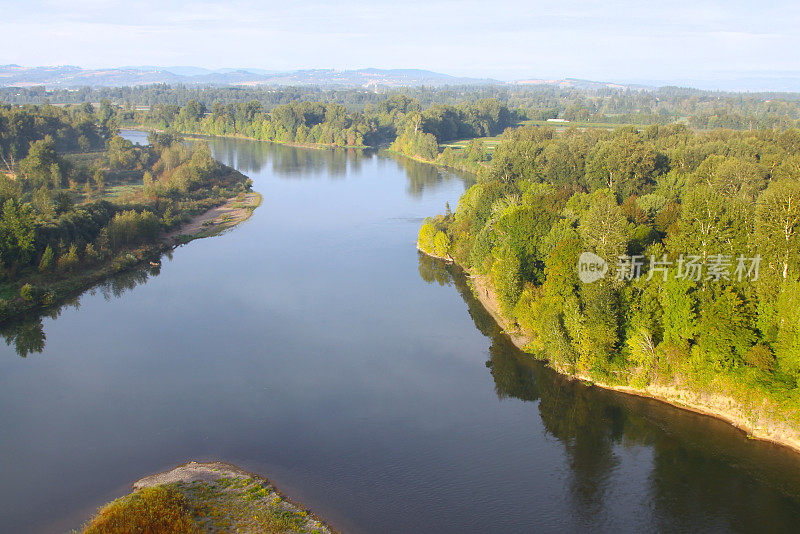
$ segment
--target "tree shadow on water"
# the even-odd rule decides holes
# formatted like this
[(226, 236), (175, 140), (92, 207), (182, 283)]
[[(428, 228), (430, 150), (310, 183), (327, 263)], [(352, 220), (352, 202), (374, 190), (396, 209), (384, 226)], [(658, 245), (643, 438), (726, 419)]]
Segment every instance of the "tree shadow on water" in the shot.
[[(69, 296), (52, 307), (20, 316), (0, 324), (0, 334), (8, 346), (13, 348), (17, 355), (24, 358), (30, 355), (43, 352), (46, 344), (46, 337), (43, 320), (47, 318), (54, 320), (58, 319), (63, 311), (69, 308), (79, 309), (81, 305), (81, 297), (87, 294), (96, 295), (99, 291), (105, 299), (119, 298), (125, 293), (145, 283), (151, 278), (160, 274), (160, 261), (159, 265), (136, 268), (116, 274), (84, 290)], [(171, 253), (167, 252), (166, 256), (171, 259)]]
[[(800, 455), (777, 445), (748, 438), (743, 432), (723, 421), (691, 412), (654, 400), (603, 389), (560, 375), (543, 362), (517, 348), (472, 293), (466, 273), (457, 266), (420, 254), (420, 274), (425, 281), (445, 286), (452, 285), (458, 290), (477, 329), (490, 340), (486, 365), (492, 377), (498, 399), (512, 398), (537, 405), (537, 415), (545, 432), (559, 443), (569, 470), (565, 484), (573, 517), (581, 528), (600, 530), (642, 528), (655, 531), (735, 531), (786, 532), (794, 530), (800, 517)], [(621, 477), (634, 477), (643, 487), (631, 502), (619, 503), (616, 487), (624, 481)]]

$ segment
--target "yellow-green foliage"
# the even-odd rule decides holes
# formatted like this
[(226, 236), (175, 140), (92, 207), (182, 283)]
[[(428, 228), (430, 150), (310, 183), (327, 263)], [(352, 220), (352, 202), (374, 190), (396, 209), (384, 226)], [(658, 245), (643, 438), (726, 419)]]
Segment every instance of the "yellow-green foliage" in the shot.
[(152, 178), (144, 180), (146, 186), (154, 187), (168, 191), (177, 191), (185, 193), (196, 188), (197, 186), (220, 172), (222, 168), (212, 157), (209, 147), (203, 143), (198, 143), (190, 148), (178, 143), (162, 149), (160, 158), (152, 168), (158, 176), (154, 182)]
[[(454, 216), (431, 218), (421, 235), (423, 247), (432, 239), (435, 254), (441, 255), (447, 237), (452, 243), (448, 254), (475, 273), (487, 275), (509, 320), (516, 320), (533, 342), (529, 345), (556, 363), (605, 380), (618, 380), (643, 387), (652, 380), (691, 383), (738, 399), (752, 398), (757, 405), (766, 397), (773, 406), (797, 406), (797, 385), (800, 383), (800, 177), (795, 168), (776, 163), (794, 157), (793, 140), (800, 139), (800, 130), (695, 135), (683, 127), (652, 127), (645, 132), (625, 127), (612, 132), (572, 132), (561, 136), (546, 128), (518, 128), (503, 135), (503, 140), (492, 154), (491, 165), (461, 197)], [(581, 253), (589, 250), (606, 259), (610, 267), (605, 280), (592, 284), (579, 282), (576, 268)], [(706, 269), (723, 258), (733, 259), (728, 276), (711, 276), (708, 270), (698, 277), (679, 276), (680, 258), (694, 254), (705, 259)], [(735, 276), (736, 258), (762, 258), (760, 275)], [(644, 268), (629, 276), (618, 270), (619, 255), (638, 256)], [(668, 277), (659, 271), (647, 272), (651, 260), (671, 266)], [(759, 156), (768, 147), (774, 154), (774, 165)], [(762, 400), (750, 393), (763, 390)]]
[(401, 153), (431, 161), (435, 160), (439, 153), (438, 141), (434, 135), (426, 133), (410, 131), (398, 137), (391, 145), (391, 149)]
[(420, 229), (418, 237), (418, 247), (423, 251), (427, 253), (434, 253), (435, 248), (434, 239), (436, 235), (436, 229), (432, 223), (426, 221)]
[(82, 534), (128, 534), (132, 533), (151, 534), (172, 534), (195, 533), (200, 531), (192, 516), (190, 507), (185, 497), (179, 491), (170, 487), (158, 486), (143, 489), (132, 494), (116, 500), (103, 507), (84, 529)]
[(438, 231), (435, 235), (433, 241), (433, 252), (438, 256), (445, 257), (449, 257), (450, 241), (446, 234), (442, 231)]

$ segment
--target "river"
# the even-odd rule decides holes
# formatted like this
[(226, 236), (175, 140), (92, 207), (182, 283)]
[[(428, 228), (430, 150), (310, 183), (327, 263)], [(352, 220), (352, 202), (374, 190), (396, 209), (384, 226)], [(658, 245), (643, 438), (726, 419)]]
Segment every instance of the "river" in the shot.
[[(285, 492), (345, 532), (512, 532), (791, 531), (800, 517), (800, 456), (776, 445), (752, 440), (723, 422), (658, 403), (569, 382), (514, 348), (472, 297), (459, 271), (418, 254), (414, 242), (423, 217), (455, 207), (469, 180), (452, 172), (374, 152), (304, 149), (243, 140), (210, 139), (215, 157), (247, 174), (265, 199), (250, 220), (225, 234), (179, 247), (157, 267), (125, 274), (87, 292), (51, 316), (4, 326), (0, 362), (0, 532), (56, 532), (78, 527), (98, 506), (129, 491), (132, 481), (190, 460), (225, 460), (269, 477)], [(132, 140), (144, 141), (142, 133), (124, 132)]]

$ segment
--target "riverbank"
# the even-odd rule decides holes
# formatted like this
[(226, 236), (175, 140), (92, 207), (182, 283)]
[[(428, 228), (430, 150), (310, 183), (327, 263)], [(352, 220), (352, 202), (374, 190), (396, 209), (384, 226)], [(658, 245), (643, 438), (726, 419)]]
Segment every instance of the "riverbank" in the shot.
[(133, 492), (104, 506), (82, 530), (83, 534), (98, 534), (114, 532), (234, 532), (260, 534), (289, 532), (327, 534), (335, 531), (301, 505), (288, 499), (267, 479), (223, 462), (198, 463), (190, 462), (171, 470), (142, 478), (132, 485)]
[(253, 212), (261, 203), (263, 199), (260, 193), (250, 192), (227, 200), (225, 203), (210, 209), (205, 212), (195, 216), (178, 228), (167, 233), (160, 238), (163, 243), (174, 245), (181, 244), (197, 239), (218, 235), (250, 218)]
[[(190, 216), (188, 220), (175, 229), (163, 234), (154, 242), (122, 250), (113, 256), (92, 265), (82, 265), (73, 272), (57, 274), (39, 273), (6, 288), (7, 295), (0, 310), (0, 324), (7, 322), (32, 313), (42, 312), (58, 306), (63, 302), (116, 274), (145, 265), (158, 266), (162, 253), (193, 240), (217, 235), (247, 220), (262, 201), (261, 194), (254, 192), (248, 192), (230, 198), (220, 204), (201, 213)], [(19, 296), (23, 285), (31, 285), (31, 299)]]
[[(569, 378), (602, 388), (628, 394), (657, 400), (685, 410), (713, 417), (722, 420), (743, 431), (751, 438), (767, 441), (789, 448), (800, 454), (800, 431), (790, 425), (765, 418), (735, 399), (724, 395), (691, 390), (678, 384), (651, 384), (641, 388), (625, 385), (618, 385), (595, 381), (588, 377), (572, 373), (567, 370), (554, 365), (545, 358), (540, 358), (556, 371)], [(501, 310), (496, 293), (487, 277), (469, 272), (451, 259), (428, 253), (417, 247), (423, 254), (454, 264), (467, 275), (474, 295), (519, 350), (537, 356), (528, 349), (533, 338), (506, 318)]]
[[(294, 147), (313, 149), (325, 149), (334, 148), (359, 149), (376, 148), (365, 145), (344, 145), (317, 143), (300, 143), (276, 140), (263, 139), (235, 134), (218, 135), (179, 131), (180, 134), (191, 139), (194, 138), (200, 139), (223, 138), (246, 140), (265, 142)], [(136, 131), (147, 132), (153, 131), (162, 132), (165, 130), (154, 128), (149, 128), (144, 125), (127, 125), (122, 127), (123, 129)]]
[(451, 165), (434, 160), (430, 160), (388, 148), (384, 150), (390, 154), (406, 158), (421, 163), (456, 171), (469, 173), (474, 175), (478, 174), (480, 167), (470, 166), (465, 165), (461, 166)]

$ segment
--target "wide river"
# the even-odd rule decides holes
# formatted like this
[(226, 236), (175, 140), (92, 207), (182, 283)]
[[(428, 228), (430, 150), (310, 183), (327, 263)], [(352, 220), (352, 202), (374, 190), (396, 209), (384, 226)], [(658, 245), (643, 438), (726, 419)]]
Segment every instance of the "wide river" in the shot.
[[(302, 149), (248, 141), (211, 139), (214, 156), (250, 176), (264, 200), (250, 220), (222, 236), (196, 241), (175, 250), (158, 268), (129, 273), (85, 293), (54, 315), (4, 327), (0, 370), (0, 532), (58, 532), (77, 527), (102, 503), (126, 493), (135, 479), (191, 460), (225, 460), (269, 477), (287, 493), (345, 532), (563, 532), (794, 531), (800, 522), (800, 455), (752, 439), (722, 422), (668, 406), (567, 381), (515, 349), (471, 295), (461, 274), (417, 253), (414, 242), (423, 217), (454, 207), (469, 181), (454, 173), (372, 152)], [(143, 142), (144, 134), (125, 132), (129, 138)]]

